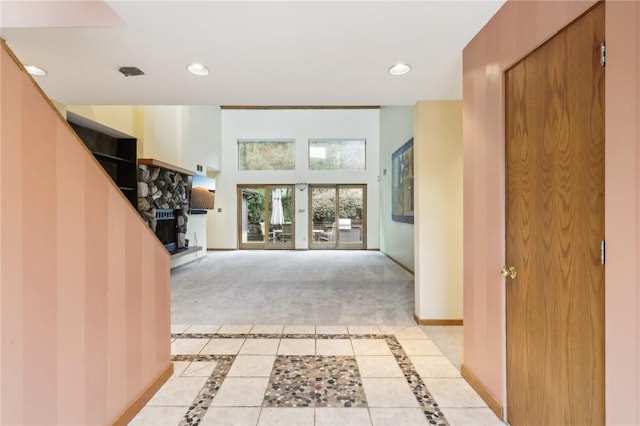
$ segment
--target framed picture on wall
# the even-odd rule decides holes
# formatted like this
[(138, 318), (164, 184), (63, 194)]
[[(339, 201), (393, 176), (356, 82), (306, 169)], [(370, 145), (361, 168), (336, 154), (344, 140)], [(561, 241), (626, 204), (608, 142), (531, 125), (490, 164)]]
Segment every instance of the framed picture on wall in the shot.
[(413, 165), (414, 161), (413, 154), (413, 137), (392, 154), (392, 220), (407, 223), (414, 224), (414, 194)]

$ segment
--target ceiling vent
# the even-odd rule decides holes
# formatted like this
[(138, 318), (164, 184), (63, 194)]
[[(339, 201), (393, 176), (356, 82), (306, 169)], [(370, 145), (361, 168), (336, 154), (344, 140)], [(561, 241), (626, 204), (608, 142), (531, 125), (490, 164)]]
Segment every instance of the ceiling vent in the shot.
[(119, 70), (125, 77), (131, 76), (135, 76), (144, 75), (143, 71), (136, 67), (120, 67)]

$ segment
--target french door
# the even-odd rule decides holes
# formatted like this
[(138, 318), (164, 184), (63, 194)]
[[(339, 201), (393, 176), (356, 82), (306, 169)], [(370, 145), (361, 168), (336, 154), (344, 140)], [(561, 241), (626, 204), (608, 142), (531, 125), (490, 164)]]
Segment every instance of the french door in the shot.
[(359, 185), (346, 184), (342, 185), (309, 185), (309, 220), (310, 225), (309, 243), (310, 249), (366, 249), (366, 185)]
[(294, 223), (295, 219), (294, 210), (295, 202), (294, 185), (238, 185), (238, 225), (239, 249), (294, 249)]

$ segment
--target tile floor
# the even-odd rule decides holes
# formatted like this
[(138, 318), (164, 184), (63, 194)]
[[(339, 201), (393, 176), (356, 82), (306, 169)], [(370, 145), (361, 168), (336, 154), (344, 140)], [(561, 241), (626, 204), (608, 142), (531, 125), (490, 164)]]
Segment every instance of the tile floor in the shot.
[(503, 425), (461, 376), (459, 372), (420, 327), (412, 326), (214, 325), (173, 325), (172, 330), (172, 352), (175, 370), (173, 375), (129, 425), (296, 425), (386, 425), (390, 426), (433, 425)]

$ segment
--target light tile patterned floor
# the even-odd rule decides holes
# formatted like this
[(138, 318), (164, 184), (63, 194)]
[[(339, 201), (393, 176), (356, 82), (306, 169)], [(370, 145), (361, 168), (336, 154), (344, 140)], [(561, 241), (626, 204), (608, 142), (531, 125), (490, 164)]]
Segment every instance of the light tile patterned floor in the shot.
[(420, 327), (349, 326), (237, 325), (172, 325), (174, 374), (132, 421), (130, 425), (239, 425), (243, 426), (284, 425), (379, 425), (383, 426), (440, 425), (462, 426), (481, 425), (496, 426), (502, 424)]

